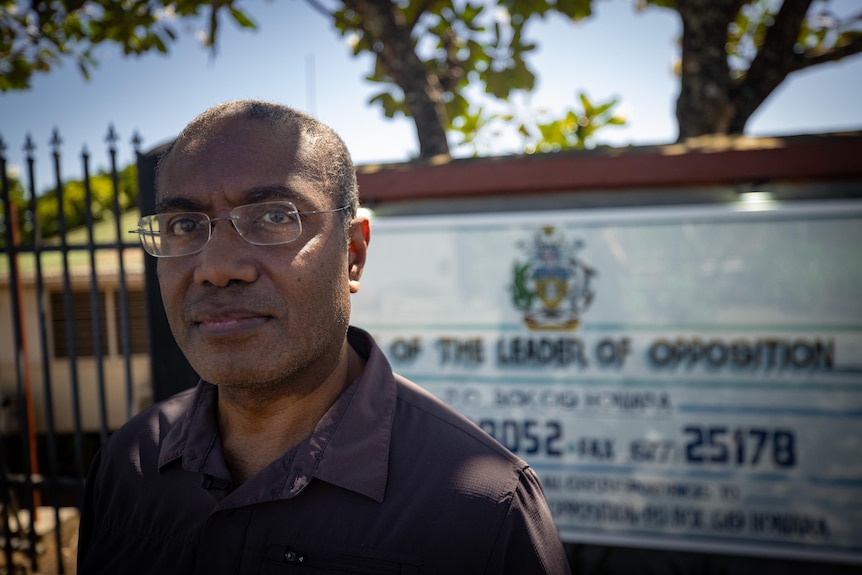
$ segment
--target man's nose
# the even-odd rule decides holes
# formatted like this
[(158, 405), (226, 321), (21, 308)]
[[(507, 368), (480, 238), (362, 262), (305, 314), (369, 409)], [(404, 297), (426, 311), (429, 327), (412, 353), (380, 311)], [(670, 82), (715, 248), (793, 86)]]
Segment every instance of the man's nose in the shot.
[(213, 218), (210, 225), (212, 226), (210, 238), (208, 242), (197, 256), (194, 278), (197, 283), (211, 285), (218, 287), (225, 287), (233, 282), (254, 282), (258, 275), (257, 266), (254, 260), (254, 248), (239, 233), (230, 218)]

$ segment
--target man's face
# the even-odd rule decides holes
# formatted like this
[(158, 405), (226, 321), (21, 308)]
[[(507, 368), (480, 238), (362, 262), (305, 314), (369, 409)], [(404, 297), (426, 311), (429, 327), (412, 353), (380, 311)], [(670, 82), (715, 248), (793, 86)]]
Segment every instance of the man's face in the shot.
[[(350, 292), (356, 290), (365, 252), (357, 261), (356, 250), (346, 248), (341, 213), (302, 216), (302, 235), (290, 244), (259, 246), (247, 243), (228, 221), (216, 221), (209, 244), (198, 254), (158, 260), (158, 272), (165, 309), (174, 336), (195, 370), (207, 381), (235, 388), (310, 391), (332, 371), (343, 348), (350, 310)], [(262, 121), (227, 120), (215, 133), (175, 150), (161, 172), (158, 211), (198, 211), (215, 218), (227, 216), (233, 207), (265, 201), (291, 200), (300, 212), (338, 208), (334, 200), (320, 184), (303, 175), (293, 136), (277, 133)]]

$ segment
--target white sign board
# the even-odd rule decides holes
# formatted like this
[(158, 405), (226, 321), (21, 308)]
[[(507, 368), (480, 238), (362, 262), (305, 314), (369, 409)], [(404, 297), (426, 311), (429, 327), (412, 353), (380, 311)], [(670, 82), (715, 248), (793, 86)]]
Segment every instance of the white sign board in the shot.
[(656, 208), (374, 218), (369, 259), (351, 322), (372, 332), (397, 371), (452, 405), (530, 463), (538, 473), (561, 535), (565, 541), (644, 546), (862, 562), (862, 202), (820, 203), (747, 212), (726, 207)]

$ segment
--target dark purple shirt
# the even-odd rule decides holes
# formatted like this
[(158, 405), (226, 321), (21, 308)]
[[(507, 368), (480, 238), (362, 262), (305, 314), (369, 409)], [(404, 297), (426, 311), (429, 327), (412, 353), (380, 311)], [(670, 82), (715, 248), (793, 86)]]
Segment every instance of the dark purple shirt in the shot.
[(393, 373), (385, 357), (367, 333), (351, 327), (348, 336), (351, 345), (368, 360), (364, 372), (334, 403), (310, 435), (296, 448), (236, 488), (222, 455), (216, 420), (217, 387), (205, 382), (139, 414), (110, 437), (94, 462), (88, 478), (79, 539), (79, 574), (237, 574), (414, 573), (450, 575), (465, 574), (569, 574), (563, 549), (537, 478), (528, 466), (463, 417), (414, 384)]

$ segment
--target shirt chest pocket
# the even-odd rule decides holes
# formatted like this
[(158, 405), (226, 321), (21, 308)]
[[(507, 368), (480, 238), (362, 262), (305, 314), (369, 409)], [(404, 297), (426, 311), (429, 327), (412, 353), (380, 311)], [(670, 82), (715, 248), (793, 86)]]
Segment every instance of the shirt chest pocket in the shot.
[(329, 552), (311, 551), (307, 553), (294, 550), (288, 546), (269, 545), (261, 566), (260, 575), (417, 575), (421, 573), (418, 566), (380, 558)]

